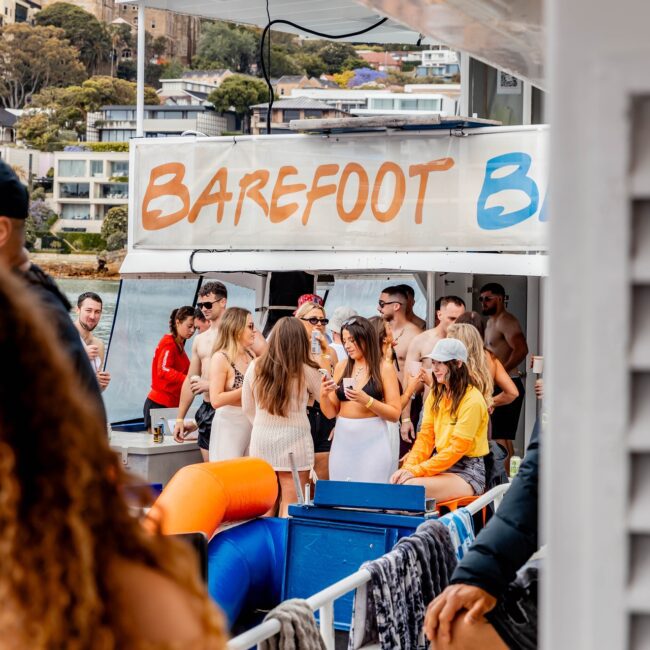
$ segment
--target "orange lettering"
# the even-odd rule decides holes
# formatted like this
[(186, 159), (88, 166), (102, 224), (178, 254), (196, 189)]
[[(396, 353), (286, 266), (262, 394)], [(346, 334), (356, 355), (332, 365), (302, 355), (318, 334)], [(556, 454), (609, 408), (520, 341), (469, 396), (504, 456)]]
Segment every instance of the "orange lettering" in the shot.
[[(371, 209), (376, 219), (381, 222), (387, 222), (393, 219), (397, 214), (403, 203), (405, 196), (405, 189), (406, 183), (403, 171), (400, 166), (393, 162), (385, 162), (379, 169), (376, 176), (371, 199)], [(395, 187), (393, 197), (390, 205), (386, 211), (381, 211), (378, 206), (379, 195), (382, 183), (387, 173), (393, 173), (395, 176)]]
[(324, 164), (316, 168), (311, 188), (307, 193), (307, 204), (302, 216), (302, 224), (307, 225), (312, 207), (315, 201), (324, 197), (335, 193), (337, 188), (336, 184), (332, 183), (321, 186), (318, 186), (318, 181), (325, 176), (332, 176), (338, 173), (340, 165), (336, 164)]
[[(142, 203), (142, 225), (145, 230), (155, 230), (164, 228), (181, 220), (186, 216), (190, 206), (190, 198), (188, 189), (182, 182), (185, 172), (185, 166), (181, 163), (167, 163), (151, 169), (149, 182)], [(182, 203), (182, 208), (174, 213), (162, 216), (162, 209), (149, 210), (149, 205), (153, 200), (164, 196), (174, 196), (180, 199)], [(172, 174), (172, 179), (164, 183), (156, 184), (157, 179)]]
[(237, 225), (240, 219), (244, 197), (247, 196), (261, 207), (266, 217), (269, 211), (268, 203), (260, 191), (268, 182), (271, 173), (267, 170), (259, 170), (244, 175), (239, 182), (240, 190), (239, 196), (234, 219), (234, 224)]
[[(221, 223), (224, 211), (225, 203), (232, 199), (233, 194), (227, 191), (227, 168), (220, 168), (208, 183), (197, 200), (194, 204), (188, 216), (188, 222), (193, 223), (197, 218), (201, 210), (208, 205), (217, 204), (217, 223)], [(219, 182), (219, 191), (212, 193), (210, 192), (217, 181)]]
[[(337, 194), (337, 210), (339, 218), (345, 222), (352, 222), (359, 218), (365, 207), (369, 193), (368, 175), (363, 167), (357, 163), (349, 163), (344, 167), (341, 177)], [(359, 178), (359, 187), (357, 199), (351, 211), (346, 212), (343, 206), (343, 199), (346, 185), (349, 177), (354, 172)]]
[(448, 157), (422, 164), (412, 165), (409, 168), (409, 177), (420, 176), (420, 181), (417, 202), (416, 201), (415, 221), (416, 225), (422, 223), (422, 214), (423, 204), (425, 199), (429, 173), (439, 171), (445, 171), (454, 166), (454, 158)]
[(287, 176), (298, 174), (297, 168), (293, 166), (283, 166), (280, 167), (272, 195), (269, 215), (271, 223), (278, 223), (283, 221), (290, 217), (298, 208), (298, 203), (294, 202), (288, 203), (283, 206), (278, 206), (278, 202), (280, 198), (288, 194), (304, 191), (306, 189), (306, 185), (302, 183), (284, 185), (284, 180)]

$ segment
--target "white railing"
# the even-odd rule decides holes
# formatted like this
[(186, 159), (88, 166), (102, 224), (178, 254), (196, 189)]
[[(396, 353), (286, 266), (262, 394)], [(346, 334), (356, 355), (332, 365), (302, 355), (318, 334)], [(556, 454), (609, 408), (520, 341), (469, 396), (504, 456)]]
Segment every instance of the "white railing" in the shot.
[[(367, 569), (361, 569), (306, 599), (307, 603), (313, 611), (318, 611), (320, 618), (320, 632), (327, 650), (335, 650), (334, 611), (334, 601), (369, 581), (371, 576)], [(232, 639), (227, 646), (228, 650), (247, 650), (280, 632), (280, 622), (276, 619), (270, 619)], [(509, 488), (510, 484), (504, 484), (495, 487), (465, 507), (472, 515), (477, 513), (493, 501), (497, 509), (505, 493)]]

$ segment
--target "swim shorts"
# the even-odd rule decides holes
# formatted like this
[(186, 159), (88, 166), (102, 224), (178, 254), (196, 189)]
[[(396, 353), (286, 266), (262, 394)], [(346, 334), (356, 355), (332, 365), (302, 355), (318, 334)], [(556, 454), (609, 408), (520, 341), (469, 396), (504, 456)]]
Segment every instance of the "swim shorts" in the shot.
[(209, 402), (203, 401), (203, 402), (196, 412), (195, 417), (198, 427), (198, 447), (205, 450), (209, 450), (209, 445), (212, 422), (215, 410)]
[[(496, 440), (502, 439), (507, 440), (514, 440), (517, 432), (521, 410), (523, 404), (525, 392), (522, 379), (518, 377), (511, 377), (518, 390), (518, 397), (511, 403), (503, 406), (499, 406), (495, 408), (491, 416), (492, 428), (492, 438)], [(502, 392), (498, 390), (495, 394)]]
[(494, 609), (486, 614), (486, 618), (492, 625), (510, 650), (536, 650), (538, 643), (538, 588), (541, 559), (533, 559), (526, 563), (519, 571), (515, 579), (510, 584), (503, 595), (498, 601)]

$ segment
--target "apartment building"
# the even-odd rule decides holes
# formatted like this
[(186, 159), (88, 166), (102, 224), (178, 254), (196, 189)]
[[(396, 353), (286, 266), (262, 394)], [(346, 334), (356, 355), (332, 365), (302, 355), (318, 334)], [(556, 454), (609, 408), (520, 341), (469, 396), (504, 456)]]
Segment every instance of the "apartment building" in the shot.
[(53, 195), (54, 211), (61, 216), (56, 224), (56, 230), (64, 232), (79, 232), (100, 233), (102, 220), (110, 208), (118, 206), (126, 206), (128, 202), (128, 185), (129, 169), (128, 152), (103, 152), (70, 151), (54, 153), (54, 176)]
[(160, 79), (161, 88), (156, 92), (164, 104), (182, 106), (203, 106), (207, 101), (209, 94), (220, 86), (224, 80), (233, 75), (230, 70), (220, 69), (216, 70), (194, 70), (184, 72), (180, 78)]
[[(144, 115), (144, 137), (162, 137), (182, 135), (185, 131), (195, 131), (210, 136), (220, 135), (225, 131), (236, 130), (235, 114), (220, 114), (211, 109), (201, 105), (182, 106), (168, 105), (159, 105), (155, 106), (145, 106)], [(86, 139), (90, 142), (125, 142), (136, 136), (136, 107), (132, 105), (109, 105), (87, 115)]]
[(35, 2), (32, 0), (0, 0), (0, 27), (14, 23), (26, 23), (33, 24), (34, 16), (36, 12), (40, 10), (41, 6), (41, 2)]

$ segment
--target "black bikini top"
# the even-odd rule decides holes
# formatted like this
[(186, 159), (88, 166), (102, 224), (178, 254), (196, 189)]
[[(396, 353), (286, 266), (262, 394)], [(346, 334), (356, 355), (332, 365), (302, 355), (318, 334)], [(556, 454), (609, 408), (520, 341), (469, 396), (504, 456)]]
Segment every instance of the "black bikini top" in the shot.
[[(377, 387), (371, 378), (362, 389), (368, 396), (380, 401), (383, 399), (383, 392), (381, 387)], [(336, 395), (340, 401), (349, 401), (344, 391), (342, 382), (336, 389)]]

